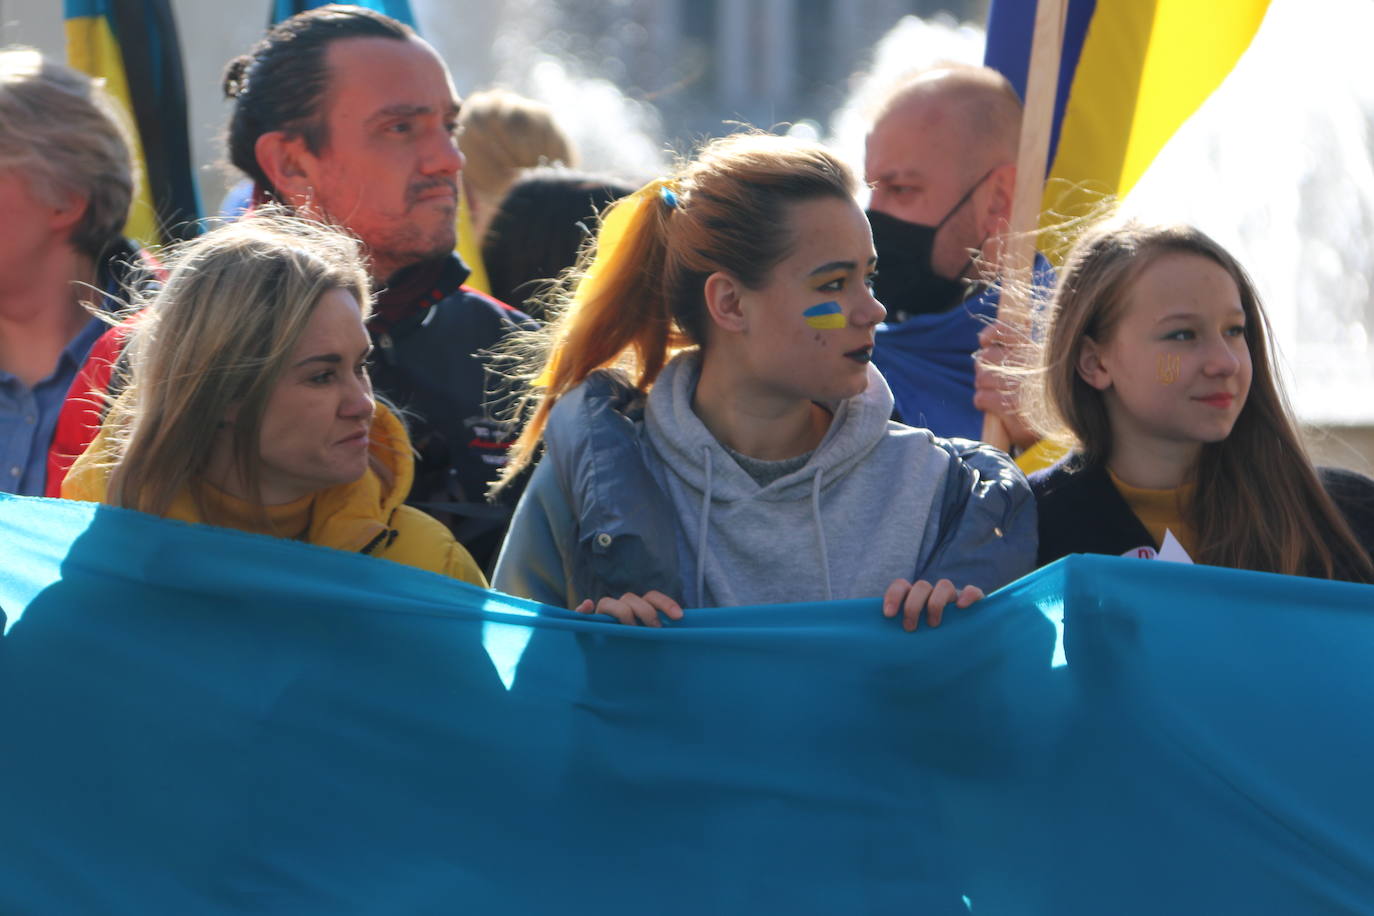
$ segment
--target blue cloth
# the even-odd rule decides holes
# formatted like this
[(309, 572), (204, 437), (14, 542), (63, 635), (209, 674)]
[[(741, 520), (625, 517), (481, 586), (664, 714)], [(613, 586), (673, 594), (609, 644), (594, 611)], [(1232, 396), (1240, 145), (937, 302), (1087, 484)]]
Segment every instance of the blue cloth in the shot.
[[(947, 312), (916, 315), (898, 324), (881, 324), (877, 327), (873, 361), (891, 387), (898, 417), (908, 425), (927, 428), (940, 437), (982, 440), (983, 414), (973, 406), (974, 382), (974, 353), (978, 348), (978, 334), (996, 319), (999, 296), (997, 287), (988, 287)], [(1038, 253), (1035, 260), (1033, 296), (1037, 302), (1047, 299), (1055, 280), (1053, 267)]]
[(103, 320), (93, 317), (63, 350), (52, 373), (30, 388), (14, 375), (0, 370), (0, 492), (40, 496), (45, 490), (49, 446), (52, 441), (58, 417), (72, 383), (94, 343), (109, 326)]
[(620, 627), (519, 601), (376, 559), (76, 503), (0, 496), (0, 603), (10, 618), (0, 646), (0, 912), (71, 913), (693, 913), (1330, 914), (1374, 911), (1374, 739), (1364, 721), (1374, 699), (1367, 649), (1374, 638), (1374, 587), (1103, 557), (1072, 557), (1015, 583), (933, 632), (901, 633), (872, 601), (694, 611), (683, 624), (656, 630)]
[(973, 353), (978, 349), (978, 333), (996, 317), (997, 291), (989, 289), (943, 313), (916, 315), (898, 324), (879, 324), (872, 359), (890, 386), (899, 418), (908, 425), (927, 428), (943, 438), (982, 439), (982, 413), (973, 407), (974, 377)]

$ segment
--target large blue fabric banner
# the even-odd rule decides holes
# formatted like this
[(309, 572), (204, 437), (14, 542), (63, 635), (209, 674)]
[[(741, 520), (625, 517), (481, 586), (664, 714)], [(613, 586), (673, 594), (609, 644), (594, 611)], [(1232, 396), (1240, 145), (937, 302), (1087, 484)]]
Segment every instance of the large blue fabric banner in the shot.
[(82, 504), (0, 496), (0, 736), (0, 913), (556, 914), (854, 913), (1097, 914), (1374, 912), (1374, 740), (1365, 718), (1374, 706), (1374, 588), (1112, 558), (1073, 557), (1017, 582), (935, 629), (905, 634), (870, 601), (691, 611), (683, 623), (658, 630), (628, 628), (532, 605), (384, 561)]

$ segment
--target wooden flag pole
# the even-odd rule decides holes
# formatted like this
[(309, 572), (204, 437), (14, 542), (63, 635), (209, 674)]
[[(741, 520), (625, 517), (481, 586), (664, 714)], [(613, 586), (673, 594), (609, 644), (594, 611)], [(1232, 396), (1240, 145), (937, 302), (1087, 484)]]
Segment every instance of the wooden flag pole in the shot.
[[(1002, 247), (1001, 275), (1013, 278), (1031, 278), (1034, 261), (1036, 232), (1039, 223), (1054, 115), (1067, 4), (1067, 0), (1038, 0), (1034, 24), (1016, 172), (1016, 185), (1008, 234)], [(1004, 286), (999, 297), (997, 320), (1023, 329), (1028, 320), (1026, 296), (1027, 284), (1013, 282)], [(1010, 437), (1002, 421), (993, 414), (984, 414), (982, 440), (1006, 451), (1011, 447)]]

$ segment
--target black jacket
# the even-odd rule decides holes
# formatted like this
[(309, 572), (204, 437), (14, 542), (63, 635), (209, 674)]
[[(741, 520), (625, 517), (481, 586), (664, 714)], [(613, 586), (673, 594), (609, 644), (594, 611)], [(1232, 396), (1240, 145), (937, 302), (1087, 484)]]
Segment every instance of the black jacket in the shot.
[[(1084, 466), (1078, 455), (1071, 455), (1052, 467), (1036, 473), (1029, 478), (1037, 503), (1039, 534), (1037, 565), (1042, 566), (1073, 553), (1121, 555), (1143, 546), (1158, 547), (1150, 533), (1129, 506), (1102, 465)], [(1374, 480), (1352, 471), (1330, 468), (1318, 468), (1320, 480), (1367, 553), (1374, 553)], [(1335, 578), (1360, 580), (1353, 570), (1337, 568)]]
[[(469, 271), (455, 254), (447, 259), (431, 284), (417, 294), (415, 304), (391, 322), (379, 314), (368, 324), (376, 351), (371, 375), (375, 390), (397, 408), (404, 419), (418, 454), (415, 482), (408, 502), (443, 519), (484, 569), (493, 559), (509, 519), (510, 508), (486, 505), (485, 493), (500, 472), (516, 431), (512, 424), (493, 419), (487, 396), (494, 390), (481, 357), (515, 329), (534, 326), (525, 314), (463, 285)], [(512, 506), (519, 493), (510, 487), (506, 498)]]

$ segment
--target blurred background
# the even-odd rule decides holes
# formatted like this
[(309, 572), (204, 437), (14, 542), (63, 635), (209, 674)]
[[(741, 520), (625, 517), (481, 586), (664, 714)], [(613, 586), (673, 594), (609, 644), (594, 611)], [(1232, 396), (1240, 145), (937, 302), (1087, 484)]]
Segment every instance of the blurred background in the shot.
[[(500, 85), (547, 102), (581, 150), (583, 167), (637, 181), (655, 175), (677, 154), (739, 122), (824, 140), (861, 169), (867, 102), (900, 73), (943, 59), (981, 63), (988, 0), (509, 0), (411, 0), (419, 31), (445, 56), (460, 93)], [(1254, 275), (1273, 322), (1291, 398), (1320, 461), (1374, 471), (1374, 87), (1367, 74), (1367, 36), (1374, 34), (1374, 0), (1272, 0), (1260, 31), (1236, 69), (1168, 144), (1121, 206), (1151, 219), (1193, 221), (1237, 254)], [(248, 49), (268, 24), (270, 3), (173, 0), (185, 65), (191, 149), (205, 210), (213, 214), (236, 177), (223, 168), (220, 135), (229, 109), (218, 90), (225, 62)], [(26, 43), (65, 57), (61, 0), (0, 0), (0, 44)]]

